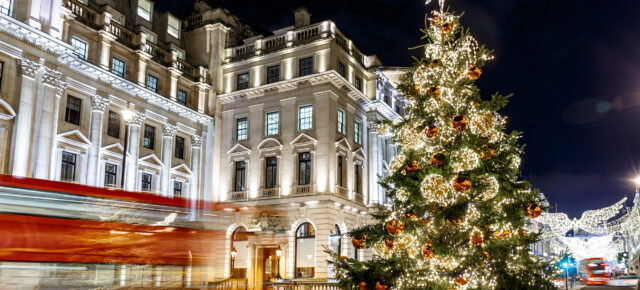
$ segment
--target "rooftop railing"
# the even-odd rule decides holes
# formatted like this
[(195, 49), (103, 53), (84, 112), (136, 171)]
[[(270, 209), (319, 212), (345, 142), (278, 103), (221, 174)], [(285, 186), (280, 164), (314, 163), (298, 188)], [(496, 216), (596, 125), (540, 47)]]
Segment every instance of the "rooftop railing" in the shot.
[(95, 29), (101, 28), (97, 22), (97, 13), (89, 8), (84, 4), (76, 0), (64, 0), (63, 3), (64, 7), (68, 8), (76, 17), (77, 20)]
[(116, 37), (118, 41), (133, 49), (136, 49), (134, 42), (134, 33), (130, 31), (123, 26), (119, 24), (114, 22), (110, 22), (109, 24), (110, 32)]
[(152, 55), (152, 59), (157, 62), (163, 65), (167, 65), (167, 61), (166, 60), (169, 53), (161, 48), (157, 45), (151, 42), (147, 42), (144, 47), (145, 52), (146, 52)]

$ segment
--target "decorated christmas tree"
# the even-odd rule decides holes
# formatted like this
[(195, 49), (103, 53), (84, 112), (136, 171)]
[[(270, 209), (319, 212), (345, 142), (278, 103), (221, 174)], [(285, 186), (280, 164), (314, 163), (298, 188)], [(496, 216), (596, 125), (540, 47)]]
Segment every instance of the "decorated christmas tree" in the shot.
[(381, 181), (392, 203), (390, 208), (373, 215), (377, 223), (354, 229), (350, 234), (354, 248), (372, 248), (374, 256), (371, 261), (363, 262), (333, 255), (333, 263), (343, 289), (446, 289), (457, 288), (480, 289), (555, 289), (550, 281), (550, 267), (531, 251), (531, 244), (538, 240), (540, 234), (528, 231), (529, 221), (541, 214), (541, 196), (529, 183), (519, 177), (520, 156), (523, 152), (523, 146), (518, 144), (520, 132), (505, 133), (506, 118), (496, 112), (507, 104), (508, 97), (496, 94), (489, 98), (482, 98), (475, 82), (481, 75), (485, 62), (492, 59), (491, 52), (479, 45), (466, 29), (461, 27), (458, 15), (440, 9), (426, 16), (424, 58), (418, 60), (405, 81), (399, 88), (409, 102), (405, 117), (392, 123), (381, 123), (378, 130), (383, 134), (391, 132), (402, 153), (391, 160), (389, 167), (390, 175)]

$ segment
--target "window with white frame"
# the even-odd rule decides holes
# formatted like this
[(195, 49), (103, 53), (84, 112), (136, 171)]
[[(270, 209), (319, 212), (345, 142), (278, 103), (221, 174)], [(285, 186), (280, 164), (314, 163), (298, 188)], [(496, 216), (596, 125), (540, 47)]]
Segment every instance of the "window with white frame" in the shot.
[(354, 124), (354, 141), (358, 144), (362, 144), (362, 123), (358, 121), (355, 121)]
[(280, 78), (280, 65), (276, 65), (267, 68), (267, 84), (278, 82)]
[(187, 96), (188, 96), (187, 92), (182, 90), (178, 90), (177, 98), (177, 102), (184, 106), (188, 105), (187, 104)]
[(0, 13), (10, 16), (11, 16), (11, 11), (12, 1), (10, 0), (0, 0)]
[(295, 278), (313, 278), (315, 273), (315, 254), (316, 250), (315, 235), (315, 228), (309, 222), (305, 222), (296, 229), (295, 250), (295, 269), (296, 271)]
[(234, 189), (235, 192), (240, 192), (245, 190), (246, 180), (246, 163), (243, 161), (239, 161), (235, 163)]
[(266, 114), (265, 121), (265, 136), (277, 135), (279, 132), (279, 113), (280, 112), (276, 111), (274, 112), (270, 112)]
[(184, 159), (185, 140), (183, 137), (177, 136), (176, 135), (175, 140), (174, 157), (180, 159)]
[(182, 195), (183, 183), (179, 181), (174, 181), (173, 189), (174, 197), (182, 197)]
[(299, 63), (299, 76), (302, 77), (302, 76), (311, 75), (313, 72), (313, 58), (311, 57), (307, 58), (305, 58), (300, 60)]
[(61, 171), (60, 178), (62, 181), (68, 181), (72, 182), (75, 181), (76, 164), (77, 160), (77, 156), (76, 154), (64, 151), (63, 153), (62, 151)]
[(105, 163), (105, 167), (104, 186), (116, 186), (117, 180), (117, 165), (109, 163)]
[(152, 175), (148, 173), (142, 173), (141, 184), (141, 190), (144, 191), (151, 191), (152, 189)]
[(355, 164), (354, 167), (354, 173), (355, 193), (362, 193), (361, 190), (362, 190), (361, 181), (361, 165), (357, 164)]
[(158, 78), (154, 76), (149, 74), (147, 80), (147, 89), (156, 93), (157, 93), (158, 89)]
[(303, 153), (299, 153), (298, 158), (298, 185), (309, 185), (311, 182), (311, 155), (308, 151)]
[(342, 109), (338, 109), (337, 118), (337, 129), (339, 133), (346, 134), (346, 117), (345, 113)]
[(299, 107), (298, 116), (298, 130), (306, 130), (311, 129), (313, 124), (312, 120), (313, 114), (313, 106), (311, 105), (307, 105)]
[(138, 16), (139, 16), (148, 21), (151, 21), (152, 13), (152, 5), (150, 1), (146, 0), (138, 0), (138, 8), (137, 12)]
[(246, 73), (238, 74), (237, 77), (237, 90), (241, 90), (246, 89), (249, 87), (249, 83), (250, 77), (248, 72)]
[(248, 139), (248, 120), (245, 116), (244, 118), (240, 118), (236, 119), (236, 140), (241, 141), (239, 140), (244, 140)]
[(125, 62), (115, 57), (113, 57), (112, 62), (112, 73), (120, 77), (124, 77), (125, 75)]
[(265, 177), (266, 175), (265, 184), (265, 188), (270, 189), (275, 188), (277, 183), (277, 157), (268, 157), (265, 161)]
[(338, 62), (338, 72), (341, 76), (346, 77), (346, 69), (345, 65), (341, 62)]
[(176, 18), (172, 16), (169, 15), (168, 18), (168, 24), (167, 33), (179, 39), (180, 37), (180, 21)]
[(73, 36), (71, 40), (71, 45), (73, 46), (75, 54), (80, 58), (84, 60), (87, 60), (88, 54), (88, 43), (85, 41), (75, 36)]

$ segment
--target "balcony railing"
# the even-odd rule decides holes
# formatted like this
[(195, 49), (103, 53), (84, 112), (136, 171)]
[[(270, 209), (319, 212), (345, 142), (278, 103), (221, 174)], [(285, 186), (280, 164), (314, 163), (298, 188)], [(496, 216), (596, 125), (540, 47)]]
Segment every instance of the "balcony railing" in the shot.
[(185, 61), (181, 59), (177, 59), (176, 66), (183, 74), (185, 76), (195, 81), (197, 81), (196, 68), (192, 66)]
[(130, 31), (123, 26), (119, 24), (114, 22), (110, 22), (110, 32), (115, 36), (118, 41), (133, 49), (137, 49), (136, 48), (133, 41), (134, 37), (134, 33)]
[(296, 195), (305, 195), (312, 194), (313, 192), (313, 186), (311, 185), (300, 185), (295, 187), (294, 186), (293, 194)]
[(152, 59), (157, 62), (163, 65), (167, 65), (166, 58), (169, 53), (161, 48), (155, 44), (151, 42), (147, 42), (144, 47), (145, 51), (146, 52), (152, 55)]
[(300, 281), (300, 282), (294, 280), (290, 281), (286, 281), (269, 283), (273, 285), (273, 289), (296, 290), (339, 290), (341, 289), (338, 283), (326, 282)]
[(247, 279), (243, 278), (231, 278), (220, 281), (214, 282), (209, 282), (207, 286), (209, 286), (206, 288), (210, 288), (222, 290), (236, 290), (247, 289), (248, 283), (247, 284)]
[(239, 192), (232, 192), (231, 195), (231, 200), (237, 201), (240, 200), (246, 200), (247, 198), (247, 193), (246, 191), (243, 191)]
[(348, 198), (348, 189), (345, 188), (340, 186), (337, 186), (337, 194), (340, 196), (344, 198)]
[(277, 198), (280, 196), (279, 193), (279, 188), (262, 188), (260, 192), (260, 198)]
[(100, 29), (100, 28), (96, 21), (97, 19), (97, 13), (86, 6), (82, 3), (76, 0), (64, 0), (63, 3), (64, 7), (68, 8), (76, 17), (76, 20), (95, 29)]
[(296, 32), (296, 34), (294, 44), (299, 45), (297, 44), (302, 44), (310, 42), (319, 38), (319, 26), (316, 26), (299, 31)]

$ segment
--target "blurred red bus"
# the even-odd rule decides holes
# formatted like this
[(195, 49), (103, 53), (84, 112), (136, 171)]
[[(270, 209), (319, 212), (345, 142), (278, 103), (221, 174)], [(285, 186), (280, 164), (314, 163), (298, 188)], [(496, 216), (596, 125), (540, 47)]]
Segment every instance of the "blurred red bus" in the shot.
[(609, 275), (606, 272), (606, 264), (603, 258), (587, 258), (586, 261), (587, 285), (605, 285), (609, 279)]

